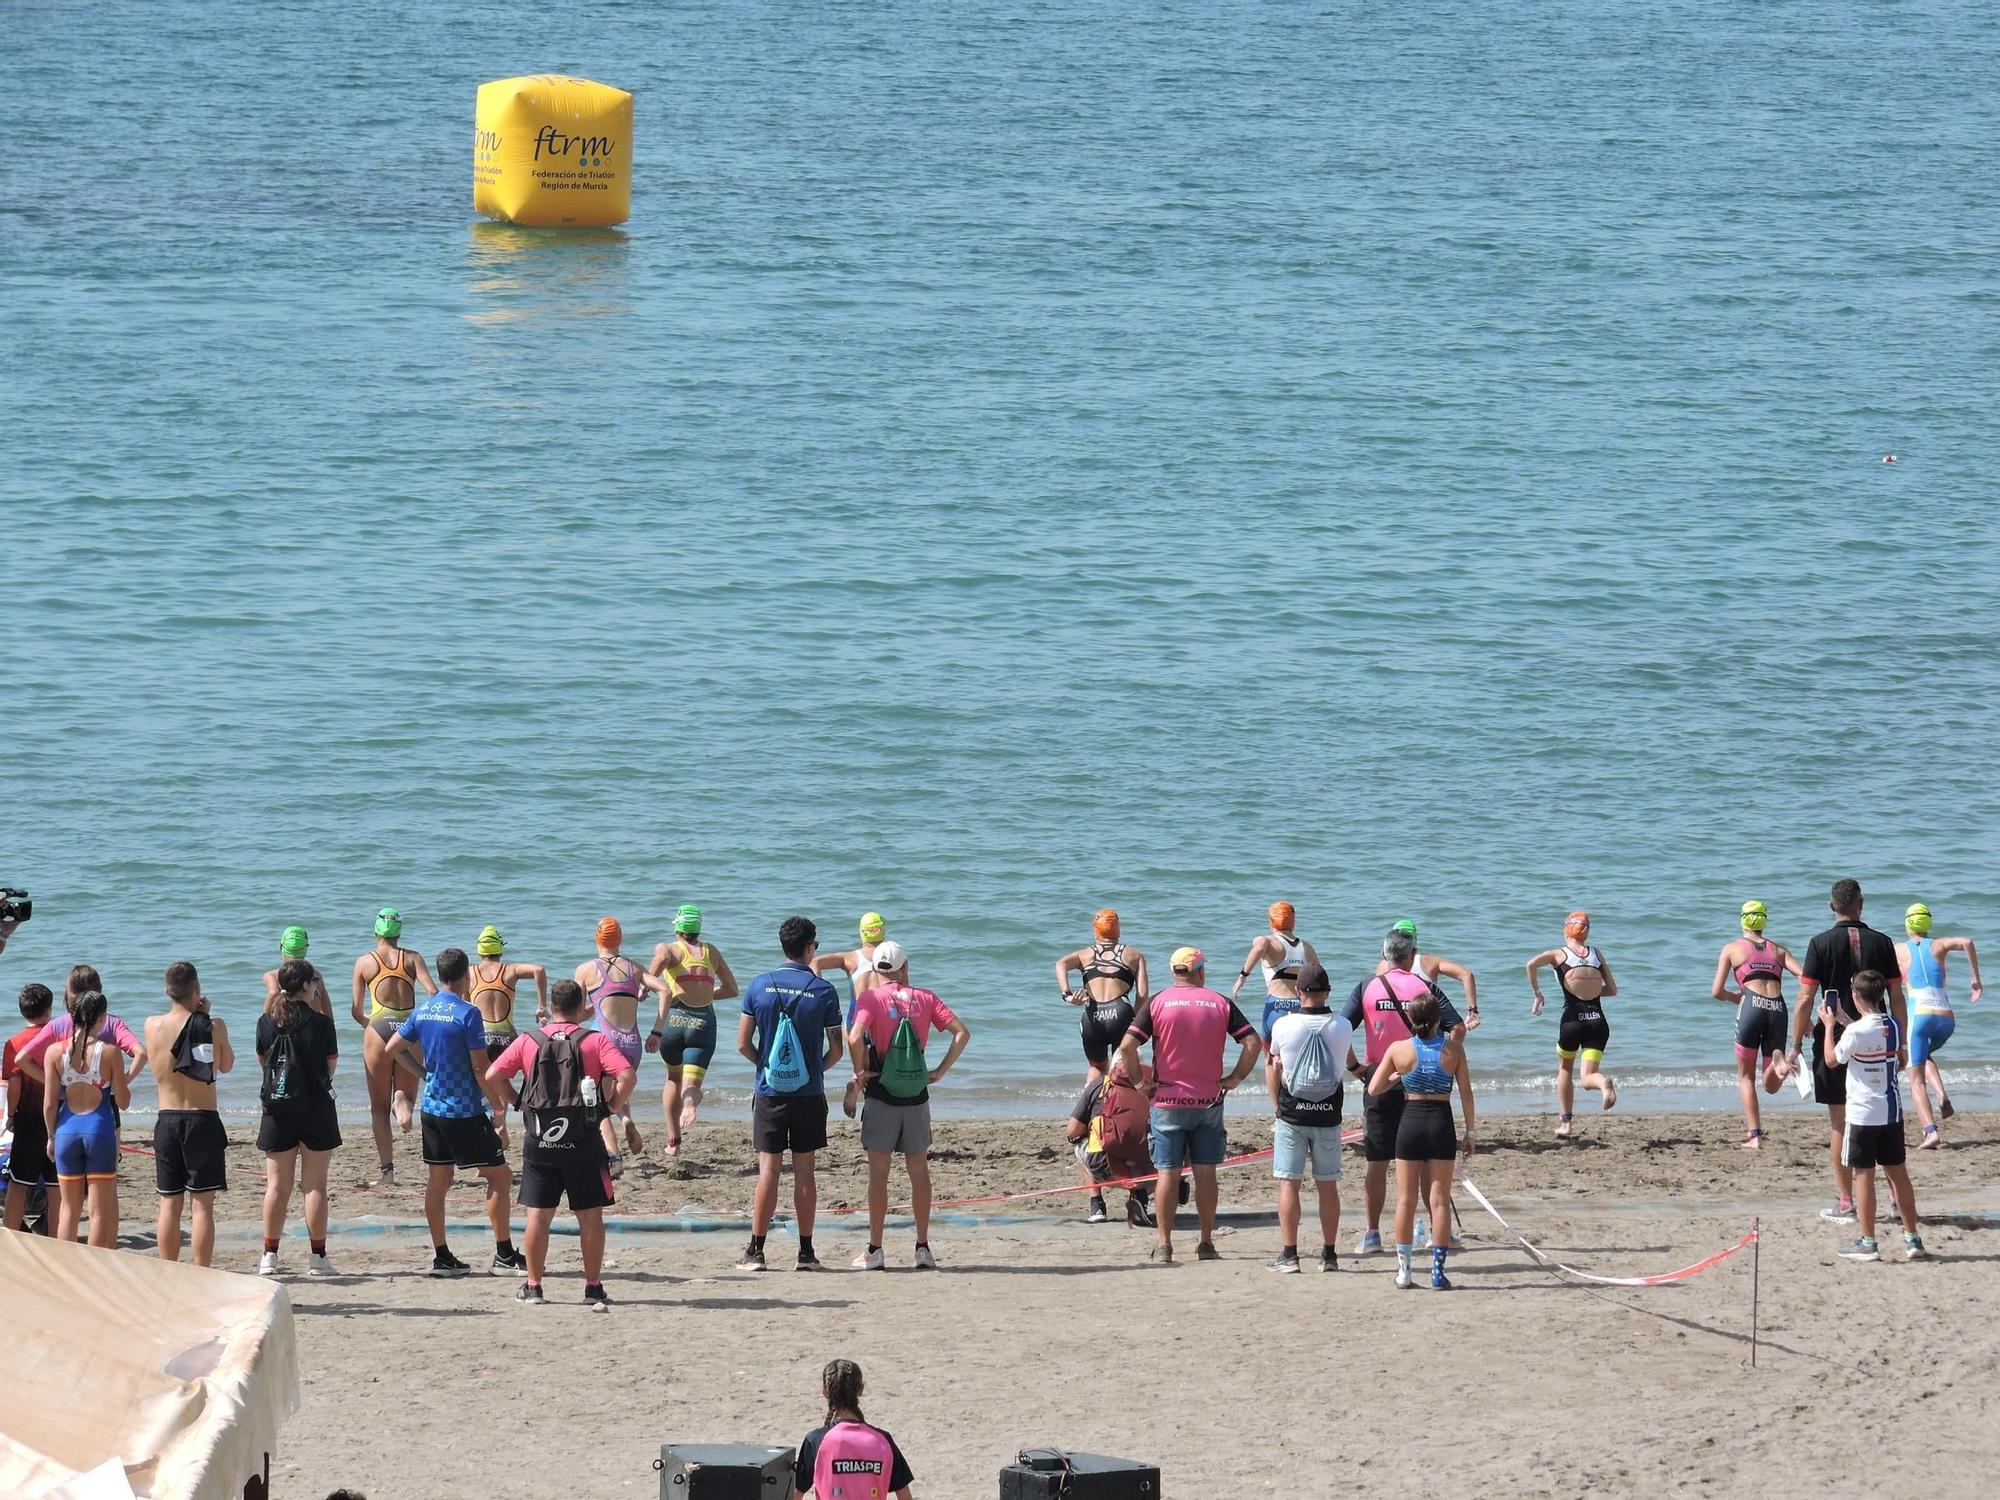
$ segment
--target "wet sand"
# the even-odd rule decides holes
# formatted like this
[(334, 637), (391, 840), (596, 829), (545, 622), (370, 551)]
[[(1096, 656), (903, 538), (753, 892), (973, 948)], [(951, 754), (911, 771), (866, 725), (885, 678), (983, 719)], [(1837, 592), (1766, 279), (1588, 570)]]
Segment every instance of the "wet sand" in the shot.
[[(1018, 1448), (1054, 1444), (1159, 1461), (1168, 1496), (1330, 1493), (1354, 1483), (1406, 1488), (1415, 1449), (1397, 1412), (1426, 1425), (1420, 1466), (1432, 1491), (1540, 1495), (1634, 1492), (1767, 1493), (1808, 1448), (1816, 1494), (1878, 1494), (1891, 1474), (1931, 1497), (1980, 1494), (2000, 1444), (1985, 1416), (2000, 1345), (2000, 1221), (1990, 1186), (2000, 1166), (2000, 1116), (1961, 1115), (1948, 1150), (1911, 1154), (1933, 1262), (1903, 1264), (1893, 1225), (1881, 1229), (1887, 1264), (1845, 1263), (1834, 1251), (1856, 1232), (1816, 1218), (1832, 1195), (1822, 1127), (1801, 1109), (1777, 1113), (1766, 1151), (1739, 1152), (1740, 1120), (1726, 1113), (1587, 1116), (1575, 1141), (1555, 1143), (1542, 1116), (1488, 1120), (1470, 1174), (1518, 1227), (1563, 1260), (1606, 1275), (1648, 1274), (1686, 1267), (1762, 1222), (1759, 1368), (1749, 1368), (1752, 1255), (1743, 1252), (1684, 1284), (1641, 1289), (1587, 1287), (1539, 1268), (1460, 1191), (1467, 1250), (1452, 1257), (1453, 1294), (1394, 1290), (1388, 1260), (1347, 1255), (1361, 1222), (1359, 1149), (1347, 1153), (1340, 1274), (1276, 1277), (1264, 1269), (1278, 1243), (1267, 1162), (1224, 1172), (1221, 1263), (1195, 1264), (1186, 1214), (1178, 1266), (1149, 1266), (1150, 1233), (1112, 1224), (1086, 1226), (1081, 1193), (951, 1210), (933, 1229), (942, 1275), (909, 1272), (911, 1230), (891, 1222), (887, 1275), (847, 1270), (865, 1237), (857, 1220), (832, 1211), (864, 1196), (857, 1130), (836, 1108), (832, 1145), (821, 1156), (820, 1276), (798, 1275), (788, 1225), (772, 1233), (769, 1274), (736, 1272), (753, 1162), (741, 1121), (698, 1128), (682, 1164), (646, 1159), (623, 1182), (607, 1281), (618, 1304), (606, 1317), (582, 1309), (574, 1238), (557, 1238), (544, 1308), (516, 1305), (514, 1278), (428, 1279), (413, 1136), (398, 1153), (409, 1189), (361, 1191), (365, 1130), (335, 1164), (334, 1281), (291, 1280), (305, 1390), (276, 1473), (279, 1493), (315, 1497), (346, 1483), (375, 1497), (654, 1494), (657, 1447), (667, 1440), (793, 1442), (818, 1419), (816, 1370), (835, 1354), (859, 1358), (870, 1376), (868, 1411), (910, 1454), (920, 1496), (986, 1496)], [(941, 1120), (935, 1166), (940, 1201), (1073, 1183), (1058, 1124)], [(243, 1146), (233, 1149), (218, 1263), (254, 1264), (260, 1162)], [(454, 1249), (483, 1269), (490, 1254), (474, 1183), (453, 1192)], [(131, 1157), (124, 1190), (129, 1244), (151, 1234), (150, 1175)], [(1229, 1128), (1233, 1152), (1267, 1146), (1270, 1125), (1243, 1108)], [(686, 1233), (640, 1229), (641, 1222), (685, 1215)], [(286, 1269), (302, 1269), (304, 1244), (286, 1240)]]

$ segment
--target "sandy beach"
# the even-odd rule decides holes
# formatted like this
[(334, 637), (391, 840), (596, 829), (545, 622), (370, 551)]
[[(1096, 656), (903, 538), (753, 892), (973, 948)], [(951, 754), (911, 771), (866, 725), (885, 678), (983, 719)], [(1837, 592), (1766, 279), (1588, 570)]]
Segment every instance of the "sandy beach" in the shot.
[[(1393, 1289), (1390, 1260), (1347, 1256), (1360, 1224), (1360, 1155), (1349, 1148), (1339, 1275), (1273, 1276), (1264, 1269), (1277, 1244), (1267, 1163), (1225, 1171), (1220, 1264), (1147, 1265), (1151, 1234), (1112, 1224), (1088, 1226), (1076, 1193), (943, 1210), (933, 1236), (944, 1274), (909, 1273), (909, 1229), (891, 1226), (888, 1275), (845, 1270), (865, 1239), (859, 1220), (831, 1211), (863, 1198), (856, 1127), (837, 1119), (823, 1162), (819, 1252), (833, 1270), (810, 1280), (793, 1271), (789, 1229), (773, 1232), (770, 1274), (736, 1272), (753, 1161), (738, 1121), (699, 1128), (684, 1164), (641, 1163), (623, 1183), (607, 1281), (618, 1304), (607, 1318), (582, 1309), (574, 1239), (557, 1238), (544, 1308), (516, 1306), (513, 1278), (429, 1279), (415, 1189), (371, 1193), (353, 1185), (366, 1145), (336, 1162), (332, 1250), (341, 1278), (294, 1281), (305, 1404), (286, 1432), (276, 1492), (313, 1498), (345, 1483), (375, 1498), (655, 1494), (651, 1462), (663, 1441), (793, 1442), (818, 1419), (816, 1370), (834, 1354), (858, 1358), (870, 1376), (869, 1411), (908, 1451), (921, 1495), (993, 1494), (998, 1470), (1022, 1446), (1059, 1445), (1158, 1461), (1168, 1496), (1331, 1493), (1345, 1484), (1406, 1484), (1412, 1448), (1392, 1435), (1418, 1416), (1427, 1423), (1423, 1472), (1444, 1494), (1765, 1493), (1808, 1450), (1816, 1494), (1879, 1494), (1884, 1471), (1911, 1472), (1930, 1496), (1972, 1495), (2000, 1445), (1983, 1419), (2000, 1344), (2000, 1231), (1989, 1186), (2000, 1163), (2000, 1116), (1961, 1115), (1945, 1152), (1911, 1153), (1933, 1262), (1847, 1264), (1834, 1251), (1852, 1233), (1815, 1217), (1831, 1196), (1820, 1127), (1801, 1112), (1778, 1115), (1767, 1150), (1741, 1153), (1733, 1114), (1619, 1114), (1588, 1117), (1577, 1140), (1558, 1145), (1540, 1116), (1490, 1119), (1469, 1174), (1518, 1227), (1560, 1260), (1608, 1276), (1648, 1275), (1692, 1265), (1762, 1223), (1759, 1364), (1749, 1367), (1752, 1258), (1746, 1250), (1684, 1284), (1638, 1289), (1590, 1287), (1541, 1269), (1461, 1190), (1467, 1250), (1453, 1257), (1454, 1293)], [(1032, 1191), (1074, 1181), (1055, 1125), (942, 1120), (936, 1157), (940, 1200)], [(260, 1159), (236, 1146), (217, 1263), (254, 1263)], [(478, 1188), (466, 1180), (453, 1191), (454, 1248), (484, 1267)], [(124, 1174), (127, 1244), (151, 1235), (150, 1179), (135, 1155)], [(1244, 1111), (1230, 1126), (1232, 1151), (1268, 1145), (1269, 1123)], [(286, 1240), (287, 1270), (302, 1269), (304, 1244)], [(409, 1139), (398, 1170), (421, 1172)]]

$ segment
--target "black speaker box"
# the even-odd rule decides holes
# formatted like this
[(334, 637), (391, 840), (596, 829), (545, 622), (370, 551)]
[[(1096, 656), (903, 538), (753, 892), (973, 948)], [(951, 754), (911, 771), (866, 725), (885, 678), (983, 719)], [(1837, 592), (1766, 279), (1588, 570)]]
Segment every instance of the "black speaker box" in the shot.
[(658, 1465), (660, 1472), (660, 1500), (788, 1500), (795, 1456), (793, 1449), (758, 1445), (726, 1444), (663, 1444)]
[(1024, 1450), (1017, 1461), (1000, 1472), (1000, 1500), (1111, 1500), (1158, 1500), (1161, 1495), (1161, 1472), (1157, 1466), (1108, 1456), (1051, 1449)]

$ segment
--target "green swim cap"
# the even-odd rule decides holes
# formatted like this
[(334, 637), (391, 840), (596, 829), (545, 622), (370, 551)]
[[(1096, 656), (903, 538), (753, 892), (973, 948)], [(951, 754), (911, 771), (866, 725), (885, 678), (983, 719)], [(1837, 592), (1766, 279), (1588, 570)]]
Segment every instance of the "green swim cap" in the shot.
[(499, 956), (504, 950), (504, 941), (500, 932), (495, 926), (489, 924), (482, 929), (476, 941), (476, 952), (483, 957)]
[(386, 906), (379, 910), (375, 920), (374, 930), (377, 937), (394, 938), (399, 936), (403, 926), (399, 911), (395, 908)]
[(674, 919), (673, 928), (677, 935), (690, 936), (697, 936), (701, 929), (701, 913), (699, 908), (692, 904), (683, 904), (677, 909)]
[(1743, 903), (1740, 909), (1740, 924), (1745, 931), (1763, 932), (1767, 926), (1768, 915), (1766, 904), (1760, 900), (1750, 900)]
[(1932, 927), (1932, 915), (1926, 903), (1919, 902), (1911, 905), (1906, 909), (1905, 920), (1906, 929), (1913, 935), (1921, 936), (1929, 934)]
[(306, 929), (299, 925), (294, 924), (285, 928), (281, 936), (281, 955), (290, 958), (304, 957), (308, 950), (308, 934)]
[(1391, 930), (1408, 935), (1414, 943), (1418, 935), (1415, 923), (1410, 919), (1402, 919), (1394, 923)]

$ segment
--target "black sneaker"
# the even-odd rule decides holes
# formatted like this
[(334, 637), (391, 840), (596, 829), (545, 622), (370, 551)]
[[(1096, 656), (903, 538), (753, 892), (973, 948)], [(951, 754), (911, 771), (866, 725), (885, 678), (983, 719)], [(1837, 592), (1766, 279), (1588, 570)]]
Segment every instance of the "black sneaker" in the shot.
[(1100, 1224), (1108, 1221), (1108, 1214), (1104, 1199), (1100, 1196), (1093, 1196), (1090, 1201), (1087, 1222), (1093, 1224)]
[(602, 1284), (587, 1284), (584, 1291), (584, 1301), (589, 1310), (595, 1312), (608, 1312), (612, 1302)]
[(429, 1274), (433, 1276), (461, 1276), (469, 1274), (471, 1269), (469, 1265), (460, 1260), (447, 1249), (440, 1248), (434, 1250), (434, 1258)]
[(527, 1273), (527, 1263), (521, 1251), (517, 1248), (512, 1252), (504, 1253), (496, 1249), (489, 1271), (490, 1275), (497, 1276), (516, 1275), (524, 1277)]
[(802, 1272), (816, 1272), (824, 1269), (823, 1263), (819, 1260), (815, 1253), (808, 1251), (802, 1251), (798, 1258), (795, 1269)]
[(1197, 1246), (1197, 1261), (1218, 1261), (1222, 1258), (1213, 1243), (1209, 1241), (1200, 1241)]
[(1337, 1272), (1339, 1268), (1337, 1249), (1329, 1244), (1322, 1248), (1320, 1255), (1320, 1268), (1323, 1273), (1332, 1273)]
[(524, 1282), (517, 1291), (516, 1300), (522, 1303), (537, 1305), (542, 1305), (545, 1301), (543, 1290), (540, 1285)]
[(735, 1266), (738, 1270), (761, 1272), (767, 1269), (765, 1255), (762, 1248), (753, 1246), (747, 1248)]
[(1146, 1199), (1134, 1197), (1128, 1200), (1127, 1221), (1129, 1227), (1150, 1228), (1157, 1227), (1157, 1221)]

